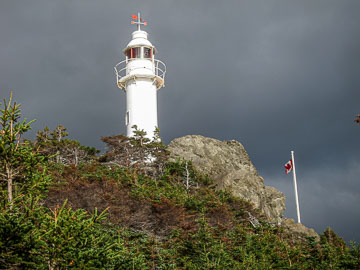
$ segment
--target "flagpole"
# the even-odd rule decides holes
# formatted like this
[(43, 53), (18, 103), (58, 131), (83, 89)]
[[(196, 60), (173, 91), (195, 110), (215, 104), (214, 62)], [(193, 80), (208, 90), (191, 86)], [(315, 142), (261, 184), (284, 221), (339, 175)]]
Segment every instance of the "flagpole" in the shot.
[(297, 184), (296, 175), (295, 164), (294, 155), (294, 151), (291, 151), (292, 160), (293, 170), (293, 174), (294, 186), (295, 196), (297, 212), (298, 223), (301, 223), (300, 215), (299, 204), (298, 197)]

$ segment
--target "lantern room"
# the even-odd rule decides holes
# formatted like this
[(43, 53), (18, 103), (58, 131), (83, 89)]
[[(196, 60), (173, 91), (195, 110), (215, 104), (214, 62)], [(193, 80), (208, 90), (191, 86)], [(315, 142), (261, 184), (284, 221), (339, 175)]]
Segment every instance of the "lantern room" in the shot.
[(126, 60), (141, 59), (149, 59), (154, 60), (153, 56), (157, 53), (155, 48), (147, 38), (148, 34), (144, 31), (138, 30), (132, 33), (132, 39), (127, 46), (123, 51), (126, 57)]
[(118, 87), (126, 91), (126, 84), (136, 77), (137, 78), (148, 78), (153, 80), (156, 87), (158, 89), (164, 86), (164, 78), (166, 70), (165, 64), (159, 60), (155, 59), (154, 57), (157, 51), (150, 41), (148, 39), (148, 33), (144, 31), (138, 29), (132, 33), (132, 38), (126, 47), (123, 51), (125, 56), (125, 60), (119, 63), (115, 66), (115, 70), (116, 74)]

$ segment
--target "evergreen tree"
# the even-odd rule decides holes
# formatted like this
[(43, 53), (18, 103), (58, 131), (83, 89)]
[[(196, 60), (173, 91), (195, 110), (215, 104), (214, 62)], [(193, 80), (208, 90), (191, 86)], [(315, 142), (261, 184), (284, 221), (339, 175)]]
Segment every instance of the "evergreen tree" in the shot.
[(155, 131), (153, 141), (146, 137), (147, 133), (143, 130), (139, 130), (135, 124), (133, 127), (134, 131), (134, 137), (128, 137), (121, 134), (113, 136), (102, 137), (101, 140), (107, 144), (108, 150), (106, 154), (102, 156), (99, 160), (110, 165), (115, 165), (122, 167), (133, 168), (145, 174), (153, 176), (162, 174), (166, 163), (168, 154), (163, 143), (160, 138), (158, 127)]
[(50, 131), (48, 127), (49, 126), (46, 126), (43, 131), (38, 131), (37, 134), (36, 138), (37, 142), (43, 142), (45, 143), (49, 141), (50, 139), (49, 137)]
[(134, 135), (135, 136), (131, 137), (132, 144), (135, 146), (140, 146), (141, 148), (145, 144), (151, 141), (150, 140), (150, 139), (146, 137), (147, 133), (143, 129), (139, 130), (137, 126), (138, 125), (133, 125), (132, 127), (134, 131), (133, 130)]
[(34, 120), (26, 123), (26, 120), (20, 121), (21, 115), (20, 104), (12, 103), (12, 92), (8, 103), (4, 98), (4, 108), (0, 109), (1, 114), (0, 119), (0, 125), (1, 129), (0, 134), (0, 174), (3, 180), (5, 180), (7, 184), (7, 192), (8, 202), (11, 203), (13, 199), (13, 187), (15, 179), (23, 174), (24, 170), (27, 166), (26, 162), (33, 153), (31, 148), (27, 145), (21, 142), (21, 136), (32, 127), (30, 125)]
[(62, 125), (58, 125), (55, 130), (54, 129), (51, 133), (53, 142), (54, 141), (56, 141), (59, 143), (55, 144), (57, 149), (56, 156), (56, 162), (59, 163), (60, 163), (61, 159), (60, 150), (60, 143), (63, 137), (68, 136), (68, 132), (66, 132), (66, 127), (65, 129)]
[(66, 132), (66, 128), (59, 124), (54, 130), (50, 132), (49, 128), (45, 127), (43, 131), (38, 131), (34, 147), (38, 149), (42, 153), (47, 156), (49, 156), (50, 160), (57, 162), (55, 163), (72, 164), (77, 165), (82, 162), (88, 162), (96, 158), (96, 154), (100, 151), (93, 147), (89, 147), (81, 145), (78, 141), (65, 138), (64, 137), (68, 136), (68, 132)]

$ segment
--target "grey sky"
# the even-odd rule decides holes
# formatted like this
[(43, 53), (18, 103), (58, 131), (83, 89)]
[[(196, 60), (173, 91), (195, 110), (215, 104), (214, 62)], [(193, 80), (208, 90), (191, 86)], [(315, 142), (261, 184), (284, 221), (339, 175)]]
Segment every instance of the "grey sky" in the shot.
[(37, 118), (32, 135), (47, 124), (52, 129), (59, 123), (68, 128), (71, 136), (84, 144), (104, 148), (99, 137), (124, 132), (125, 94), (116, 87), (113, 66), (123, 59), (122, 50), (127, 44), (135, 27), (130, 24), (130, 14), (140, 11), (149, 24), (146, 28), (150, 40), (158, 49), (157, 57), (167, 64), (166, 87), (158, 91), (159, 121), (162, 137), (166, 143), (177, 137), (189, 134), (198, 134), (223, 140), (235, 139), (243, 143), (256, 167), (265, 180), (265, 184), (274, 186), (287, 195), (287, 216), (295, 218), (296, 214), (291, 176), (284, 175), (283, 165), (290, 159), (290, 149), (295, 151), (303, 223), (321, 233), (329, 225), (347, 240), (360, 240), (360, 212), (357, 208), (360, 204), (360, 148), (359, 144), (360, 126), (352, 122), (356, 114), (360, 113), (360, 16), (360, 2), (356, 0), (303, 0), (297, 1), (279, 0), (217, 1), (201, 0), (191, 1), (151, 0), (115, 1), (75, 0), (71, 1), (41, 0), (24, 1), (16, 0), (1, 0), (0, 7), (0, 97), (8, 97), (10, 90), (14, 90), (15, 100), (23, 104), (23, 113), (29, 119)]

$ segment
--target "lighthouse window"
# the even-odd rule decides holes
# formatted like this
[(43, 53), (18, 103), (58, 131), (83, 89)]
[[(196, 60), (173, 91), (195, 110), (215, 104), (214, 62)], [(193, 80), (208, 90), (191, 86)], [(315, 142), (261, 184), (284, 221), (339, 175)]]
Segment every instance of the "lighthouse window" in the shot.
[(151, 52), (151, 48), (148, 48), (144, 47), (144, 58), (151, 58), (152, 57)]
[(130, 121), (129, 116), (129, 111), (127, 111), (126, 114), (125, 120), (125, 124), (128, 125), (129, 123), (129, 119)]
[(141, 48), (139, 47), (134, 47), (136, 48), (131, 48), (131, 58), (141, 58)]

